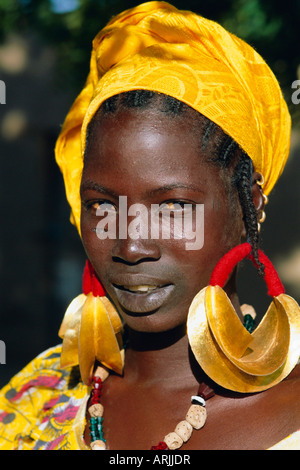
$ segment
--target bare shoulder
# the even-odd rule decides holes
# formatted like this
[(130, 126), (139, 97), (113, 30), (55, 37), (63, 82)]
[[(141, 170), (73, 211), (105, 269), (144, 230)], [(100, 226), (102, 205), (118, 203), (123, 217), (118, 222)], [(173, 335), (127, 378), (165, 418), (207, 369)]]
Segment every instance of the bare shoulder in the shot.
[(265, 396), (264, 403), (269, 402), (270, 410), (277, 415), (278, 422), (283, 430), (284, 428), (287, 435), (299, 430), (300, 426), (300, 408), (299, 404), (300, 390), (300, 364), (298, 364), (286, 379), (272, 389), (268, 390)]
[[(294, 411), (298, 411), (299, 419), (300, 419), (300, 409), (299, 405), (300, 387), (300, 364), (298, 364), (289, 375), (289, 376), (278, 385), (271, 389), (267, 392), (266, 396), (270, 395), (272, 398), (272, 400), (282, 400), (285, 405), (286, 409), (290, 409)], [(299, 422), (299, 428), (300, 426), (300, 421)]]
[(194, 448), (205, 449), (239, 449), (258, 450), (269, 449), (300, 429), (300, 408), (299, 404), (300, 390), (300, 365), (298, 365), (287, 378), (277, 385), (265, 391), (243, 396), (217, 396), (208, 401), (207, 406), (208, 419), (206, 424), (198, 438)]

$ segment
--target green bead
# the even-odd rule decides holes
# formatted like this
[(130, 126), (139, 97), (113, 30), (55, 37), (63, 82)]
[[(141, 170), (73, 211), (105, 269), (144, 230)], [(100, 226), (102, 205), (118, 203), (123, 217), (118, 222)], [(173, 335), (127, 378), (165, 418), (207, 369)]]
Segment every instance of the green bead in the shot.
[(250, 314), (246, 314), (244, 318), (244, 327), (251, 333), (253, 329), (254, 324), (254, 320)]
[(104, 440), (102, 425), (103, 421), (103, 417), (93, 417), (91, 418), (90, 419), (90, 427), (89, 425), (91, 440), (93, 441), (97, 440), (101, 440), (104, 442), (106, 442), (105, 438)]

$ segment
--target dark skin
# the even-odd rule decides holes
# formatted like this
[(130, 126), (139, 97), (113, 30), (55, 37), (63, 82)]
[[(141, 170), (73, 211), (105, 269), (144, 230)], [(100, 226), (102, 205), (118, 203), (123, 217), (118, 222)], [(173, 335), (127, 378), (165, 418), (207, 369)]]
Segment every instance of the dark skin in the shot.
[[(105, 382), (101, 401), (104, 406), (104, 432), (108, 449), (128, 450), (141, 449), (146, 450), (157, 444), (183, 420), (190, 405), (190, 397), (197, 393), (199, 382), (204, 380), (211, 384), (194, 359), (190, 351), (186, 334), (186, 321), (189, 305), (196, 294), (208, 284), (211, 273), (218, 260), (233, 247), (245, 240), (245, 230), (237, 194), (228, 195), (228, 181), (222, 170), (208, 162), (199, 145), (199, 134), (193, 128), (193, 122), (190, 116), (171, 118), (153, 109), (145, 111), (122, 111), (114, 115), (101, 118), (95, 127), (87, 151), (81, 186), (82, 209), (81, 228), (85, 250), (103, 285), (128, 327), (129, 341), (123, 377), (112, 373)], [(208, 419), (203, 429), (196, 431), (182, 449), (266, 449), (278, 442), (299, 427), (300, 415), (298, 400), (300, 389), (299, 369), (295, 368), (288, 378), (275, 388), (258, 394), (244, 395), (215, 388), (216, 395), (207, 402)], [(205, 211), (203, 248), (199, 250), (185, 250), (186, 239), (112, 239), (100, 240), (94, 231), (99, 219), (95, 210), (104, 202), (111, 204), (112, 210), (118, 210), (118, 196), (127, 196), (128, 204), (141, 203), (149, 208), (151, 204), (164, 204), (177, 203), (204, 204)], [(128, 310), (128, 303), (119, 294), (120, 285), (133, 286), (143, 284), (171, 286), (170, 293), (158, 308), (150, 310), (151, 303)], [(240, 312), (234, 272), (225, 288), (239, 316)], [(261, 175), (253, 173), (253, 198), (258, 214), (263, 208), (263, 200), (260, 188), (255, 182)], [(89, 443), (88, 429), (84, 436)]]

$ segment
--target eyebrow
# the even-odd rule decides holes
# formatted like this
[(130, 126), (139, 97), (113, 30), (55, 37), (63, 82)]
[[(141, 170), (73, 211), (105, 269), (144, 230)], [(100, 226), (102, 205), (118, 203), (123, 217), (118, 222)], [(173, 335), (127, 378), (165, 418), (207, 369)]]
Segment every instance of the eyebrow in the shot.
[[(158, 188), (153, 189), (147, 192), (148, 195), (153, 196), (158, 195), (156, 194), (166, 193), (175, 189), (183, 189), (196, 192), (204, 192), (197, 186), (192, 184), (176, 183), (165, 185)], [(91, 180), (87, 180), (82, 183), (80, 188), (80, 192), (87, 190), (93, 190), (100, 193), (109, 195), (112, 197), (117, 198), (120, 196), (116, 192), (98, 183)]]
[(110, 195), (111, 197), (118, 198), (118, 194), (110, 189), (98, 183), (91, 180), (86, 180), (86, 181), (82, 183), (80, 187), (80, 191), (81, 193), (85, 191), (86, 190), (91, 190), (104, 194)]
[(192, 191), (197, 192), (204, 192), (197, 185), (181, 183), (172, 183), (155, 189), (148, 192), (152, 195), (154, 195), (160, 193), (165, 193), (172, 190), (177, 189), (183, 189)]

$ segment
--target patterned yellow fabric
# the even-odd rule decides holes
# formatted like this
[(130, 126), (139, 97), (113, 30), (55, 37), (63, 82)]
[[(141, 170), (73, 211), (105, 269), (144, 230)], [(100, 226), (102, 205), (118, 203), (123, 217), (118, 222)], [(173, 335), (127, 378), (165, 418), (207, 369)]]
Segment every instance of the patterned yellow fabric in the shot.
[(71, 219), (80, 232), (80, 202), (79, 189), (83, 163), (86, 129), (97, 109), (104, 100), (118, 93), (136, 89), (152, 90), (170, 95), (186, 103), (216, 123), (246, 151), (253, 161), (255, 169), (265, 176), (264, 192), (268, 195), (283, 170), (289, 152), (291, 123), (289, 114), (276, 78), (259, 54), (243, 41), (228, 32), (218, 24), (190, 12), (179, 10), (167, 3), (154, 1), (146, 3), (122, 13), (114, 18), (94, 39), (88, 78), (84, 88), (76, 100), (67, 116), (56, 146), (56, 158), (64, 176), (67, 198), (71, 206), (72, 214)]
[[(48, 349), (30, 363), (19, 373), (0, 392), (0, 450), (89, 450), (82, 439), (86, 423), (85, 413), (87, 400), (91, 392), (90, 388), (82, 383), (78, 368), (60, 370), (61, 345)], [(300, 429), (299, 430), (268, 450), (300, 450)]]
[(0, 394), (0, 450), (73, 450), (86, 448), (81, 437), (85, 427), (85, 405), (90, 391), (81, 381), (78, 369), (60, 369), (60, 362), (61, 346), (57, 346), (46, 351), (35, 359), (11, 380), (9, 384), (3, 388)]

